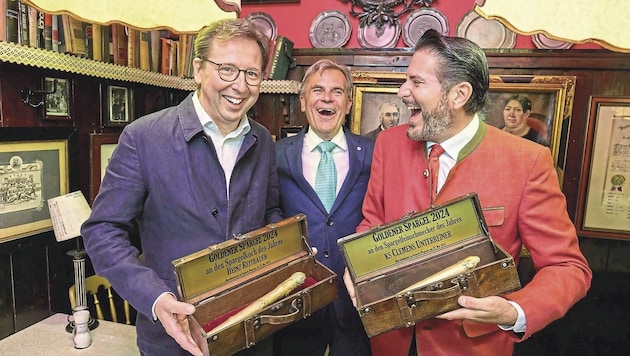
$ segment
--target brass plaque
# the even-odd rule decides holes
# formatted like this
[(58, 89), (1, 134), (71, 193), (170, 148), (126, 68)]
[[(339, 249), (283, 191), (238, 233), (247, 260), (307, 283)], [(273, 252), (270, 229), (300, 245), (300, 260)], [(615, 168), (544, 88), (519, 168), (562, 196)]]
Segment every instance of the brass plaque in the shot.
[(446, 247), (467, 239), (479, 236), (484, 232), (481, 227), (482, 219), (475, 203), (476, 195), (472, 195), (468, 198), (429, 210), (369, 231), (349, 236), (338, 241), (345, 254), (349, 268), (357, 278), (410, 260)]
[[(302, 214), (302, 218), (292, 218), (286, 219), (274, 226), (257, 230), (239, 238), (239, 240), (221, 244), (182, 258), (173, 262), (180, 280), (180, 288), (185, 299), (189, 299), (220, 286), (225, 283), (241, 277), (294, 255), (303, 250), (302, 240), (304, 219)], [(290, 219), (291, 223), (285, 223)]]

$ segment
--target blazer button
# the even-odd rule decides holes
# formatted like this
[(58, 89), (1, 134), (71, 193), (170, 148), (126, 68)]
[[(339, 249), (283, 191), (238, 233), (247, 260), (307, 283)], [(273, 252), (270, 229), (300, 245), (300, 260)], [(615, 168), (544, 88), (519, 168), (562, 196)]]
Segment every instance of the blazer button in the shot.
[(329, 257), (329, 251), (324, 251), (324, 257), (327, 258)]
[(211, 212), (211, 214), (214, 216), (212, 217), (216, 217), (218, 215), (218, 211), (217, 209), (213, 209)]
[(331, 220), (327, 220), (326, 224), (329, 226), (335, 225), (333, 224), (335, 223)]

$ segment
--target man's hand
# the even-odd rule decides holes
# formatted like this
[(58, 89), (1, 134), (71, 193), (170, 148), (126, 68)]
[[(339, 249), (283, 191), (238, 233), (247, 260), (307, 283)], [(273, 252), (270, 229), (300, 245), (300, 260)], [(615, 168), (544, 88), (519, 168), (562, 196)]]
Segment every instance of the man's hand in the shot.
[(459, 296), (458, 301), (462, 308), (445, 313), (435, 317), (441, 319), (452, 320), (465, 319), (483, 323), (507, 326), (513, 326), (516, 322), (518, 314), (516, 309), (505, 299), (497, 296), (493, 296), (482, 298), (476, 298), (468, 296)]
[(343, 280), (351, 300), (355, 308), (357, 303), (356, 298), (354, 285), (353, 285), (351, 277), (347, 268), (347, 266), (344, 271), (344, 273)]
[(187, 317), (195, 312), (195, 307), (187, 303), (177, 301), (173, 295), (167, 293), (161, 296), (157, 301), (155, 307), (155, 314), (162, 324), (169, 335), (185, 350), (196, 356), (203, 356), (203, 353), (195, 343), (190, 331), (190, 326)]

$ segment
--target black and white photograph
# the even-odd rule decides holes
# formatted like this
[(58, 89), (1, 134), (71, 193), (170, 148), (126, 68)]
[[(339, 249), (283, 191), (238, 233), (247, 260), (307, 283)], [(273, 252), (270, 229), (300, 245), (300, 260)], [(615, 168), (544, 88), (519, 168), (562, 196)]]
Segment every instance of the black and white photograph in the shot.
[(131, 122), (133, 118), (133, 91), (125, 87), (111, 85), (107, 87), (106, 96), (107, 107), (106, 126), (123, 126)]
[(43, 83), (45, 94), (45, 103), (44, 118), (52, 120), (67, 120), (71, 119), (70, 110), (70, 83), (68, 79), (45, 77)]

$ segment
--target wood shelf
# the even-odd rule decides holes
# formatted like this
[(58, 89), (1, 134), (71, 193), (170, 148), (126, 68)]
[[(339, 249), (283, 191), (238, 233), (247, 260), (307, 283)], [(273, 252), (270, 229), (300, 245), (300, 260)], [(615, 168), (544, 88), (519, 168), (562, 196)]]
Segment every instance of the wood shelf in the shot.
[[(88, 59), (69, 54), (55, 52), (48, 50), (28, 47), (12, 43), (0, 41), (0, 61), (66, 72), (112, 80), (132, 82), (187, 91), (193, 91), (197, 87), (193, 79), (165, 75), (160, 73)], [(275, 81), (265, 80), (261, 85), (261, 93), (276, 93), (295, 94), (299, 92), (299, 82), (293, 81)]]

